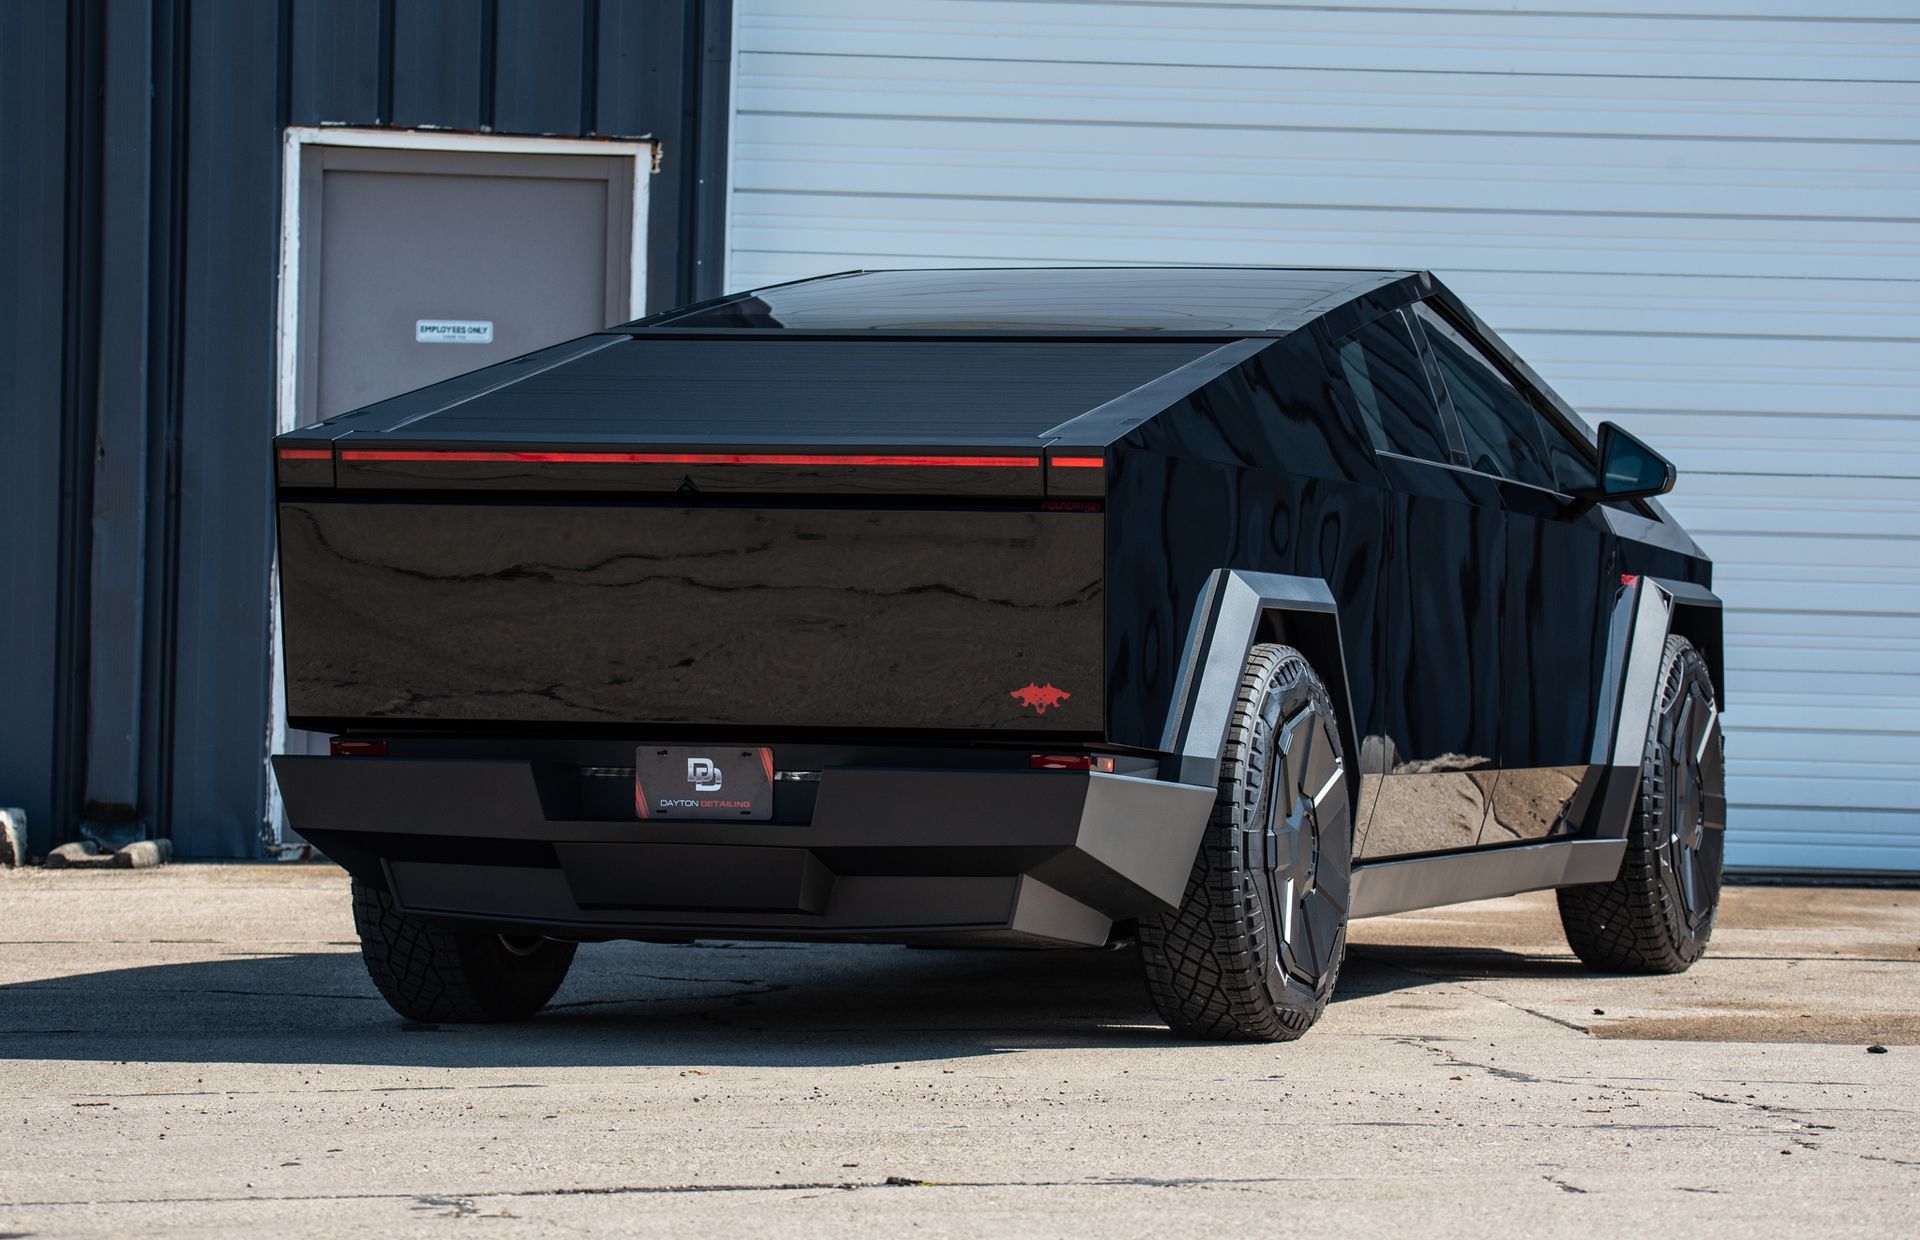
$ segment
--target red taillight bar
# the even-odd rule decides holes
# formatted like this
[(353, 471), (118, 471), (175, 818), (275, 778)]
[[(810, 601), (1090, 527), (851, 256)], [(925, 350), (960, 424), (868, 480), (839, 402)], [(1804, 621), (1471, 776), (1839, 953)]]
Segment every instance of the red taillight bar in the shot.
[(339, 454), (343, 461), (627, 464), (912, 467), (1038, 468), (1041, 458), (1030, 456), (791, 454), (500, 451), (343, 449)]
[(1061, 457), (1057, 456), (1050, 458), (1052, 466), (1064, 468), (1104, 468), (1105, 460), (1101, 457)]
[(333, 457), (331, 449), (291, 449), (283, 448), (278, 451), (279, 458), (283, 460), (329, 460)]

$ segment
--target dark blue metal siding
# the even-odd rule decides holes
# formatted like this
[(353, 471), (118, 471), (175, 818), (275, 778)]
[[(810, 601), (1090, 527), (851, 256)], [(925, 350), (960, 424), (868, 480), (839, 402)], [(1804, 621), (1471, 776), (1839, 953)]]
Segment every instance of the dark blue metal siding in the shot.
[(492, 125), (503, 132), (538, 134), (576, 134), (594, 131), (589, 80), (594, 63), (594, 48), (587, 40), (587, 5), (584, 0), (498, 0)]
[(0, 799), (27, 809), (35, 850), (48, 846), (54, 822), (75, 812), (67, 713), (59, 709), (58, 635), (63, 631), (60, 584), (65, 536), (62, 519), (64, 403), (62, 361), (67, 286), (64, 243), (67, 214), (67, 7), (58, 0), (27, 0), (0, 5), (0, 216), (0, 485), (7, 529), (0, 559), (0, 757)]
[[(285, 125), (371, 125), (656, 138), (666, 154), (650, 190), (649, 293), (659, 307), (715, 292), (689, 246), (718, 239), (720, 153), (700, 148), (725, 136), (725, 114), (695, 122), (693, 96), (723, 99), (728, 0), (11, 0), (0, 4), (0, 451), (8, 541), (0, 565), (0, 803), (27, 807), (36, 851), (76, 834), (82, 820), (130, 810), (189, 857), (250, 856), (259, 852), (269, 681), (267, 577), (272, 554), (268, 442), (275, 428), (275, 337), (282, 134)], [(713, 217), (695, 233), (687, 203)]]
[(475, 131), (482, 123), (483, 99), (490, 98), (491, 72), (482, 55), (492, 45), (489, 23), (490, 6), (479, 0), (398, 0), (394, 7), (392, 59), (394, 125)]
[(293, 0), (291, 7), (291, 113), (296, 123), (328, 122), (357, 125), (373, 125), (385, 122), (381, 105), (383, 13), (389, 7), (380, 0)]
[(178, 574), (172, 829), (179, 850), (191, 856), (246, 856), (256, 847), (265, 788), (261, 758), (268, 700), (267, 579), (272, 547), (270, 458), (261, 437), (274, 426), (276, 290), (280, 150), (278, 57), (279, 15), (273, 7), (242, 0), (225, 0), (210, 10), (197, 5), (188, 29), (190, 66), (185, 194), (191, 212), (181, 313)]

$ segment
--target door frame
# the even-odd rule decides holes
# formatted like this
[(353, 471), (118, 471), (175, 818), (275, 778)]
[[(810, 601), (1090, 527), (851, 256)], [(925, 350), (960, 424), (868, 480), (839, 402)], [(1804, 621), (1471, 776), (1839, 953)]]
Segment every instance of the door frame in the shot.
[[(648, 192), (650, 177), (659, 170), (659, 145), (650, 141), (539, 137), (412, 130), (290, 126), (284, 131), (281, 167), (281, 218), (276, 333), (275, 435), (295, 429), (299, 415), (302, 288), (301, 284), (303, 153), (309, 145), (393, 150), (512, 155), (567, 155), (630, 160), (628, 311), (633, 319), (645, 316)], [(284, 809), (268, 760), (287, 740), (283, 637), (280, 624), (277, 549), (269, 573), (270, 701), (262, 758), (266, 792), (261, 831), (262, 850), (268, 856), (305, 853), (305, 845), (288, 845)]]

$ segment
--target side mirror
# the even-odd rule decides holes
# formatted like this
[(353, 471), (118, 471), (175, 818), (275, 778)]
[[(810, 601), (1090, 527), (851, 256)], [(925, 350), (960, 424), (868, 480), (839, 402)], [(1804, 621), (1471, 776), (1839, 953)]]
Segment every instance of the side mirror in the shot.
[(1599, 486), (1579, 497), (1590, 502), (1647, 498), (1665, 494), (1674, 487), (1677, 475), (1672, 463), (1629, 433), (1610, 422), (1602, 422), (1598, 428)]

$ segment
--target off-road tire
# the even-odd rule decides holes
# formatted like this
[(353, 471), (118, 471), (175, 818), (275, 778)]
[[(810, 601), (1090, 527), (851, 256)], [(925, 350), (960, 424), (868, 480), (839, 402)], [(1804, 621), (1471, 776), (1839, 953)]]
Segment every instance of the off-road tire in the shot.
[(1251, 650), (1228, 729), (1217, 799), (1179, 908), (1139, 919), (1138, 945), (1151, 1001), (1176, 1034), (1202, 1039), (1274, 1041), (1298, 1038), (1318, 1019), (1334, 989), (1345, 947), (1352, 846), (1352, 815), (1336, 717), (1328, 690), (1302, 655), (1291, 647), (1262, 643)]
[(366, 966), (377, 989), (399, 1015), (419, 1023), (494, 1023), (527, 1019), (544, 1007), (564, 980), (577, 948), (574, 943), (545, 939), (510, 942), (496, 933), (449, 930), (401, 912), (389, 894), (367, 883), (353, 882), (354, 917)]
[(1718, 902), (1724, 845), (1724, 757), (1713, 683), (1707, 666), (1697, 649), (1682, 637), (1669, 636), (1663, 651), (1656, 701), (1643, 754), (1639, 786), (1622, 867), (1614, 881), (1559, 889), (1558, 904), (1568, 944), (1584, 964), (1597, 971), (1678, 974), (1702, 956), (1712, 933)]

